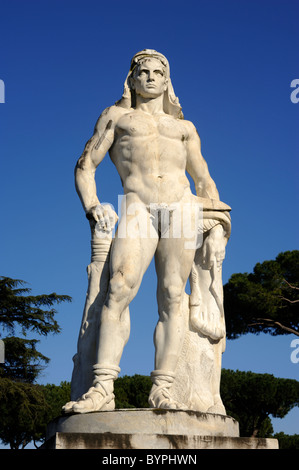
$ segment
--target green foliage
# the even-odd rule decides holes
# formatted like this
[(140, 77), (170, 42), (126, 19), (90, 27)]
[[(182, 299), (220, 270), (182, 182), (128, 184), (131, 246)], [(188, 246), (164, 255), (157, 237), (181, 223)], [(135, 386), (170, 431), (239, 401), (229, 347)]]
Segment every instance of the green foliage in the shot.
[(47, 413), (46, 417), (45, 424), (57, 417), (61, 415), (62, 410), (62, 406), (66, 404), (71, 398), (71, 386), (70, 382), (64, 381), (59, 384), (61, 385), (48, 384), (41, 387), (45, 396), (46, 402), (51, 406)]
[(299, 336), (299, 300), (298, 296), (299, 282), (299, 250), (280, 253), (275, 260), (265, 261), (255, 265), (253, 273), (234, 273), (224, 287), (224, 303), (226, 320), (227, 336), (230, 340), (247, 333), (258, 333), (263, 332), (277, 335), (294, 333)]
[[(54, 317), (57, 312), (52, 306), (66, 301), (71, 302), (71, 297), (54, 293), (47, 295), (44, 294), (35, 296), (30, 295), (31, 289), (24, 287), (25, 282), (23, 281), (6, 277), (0, 277), (0, 325), (2, 329), (9, 332), (11, 336), (4, 338), (5, 348), (5, 364), (0, 366), (0, 377), (4, 378), (9, 378), (33, 383), (43, 369), (45, 364), (49, 363), (49, 359), (36, 350), (36, 345), (39, 340), (18, 338), (13, 335), (17, 326), (21, 328), (22, 335), (26, 335), (29, 331), (46, 336), (51, 333), (60, 333), (60, 328)], [(44, 310), (42, 307), (48, 307)]]
[(39, 438), (41, 431), (41, 420), (49, 406), (46, 401), (45, 396), (40, 386), (25, 383), (17, 382), (7, 379), (0, 379), (0, 438), (4, 444), (8, 444), (13, 449), (23, 448), (31, 441)]
[(33, 385), (44, 366), (50, 359), (37, 351), (36, 346), (39, 340), (20, 338), (13, 336), (17, 325), (25, 337), (29, 331), (46, 336), (47, 334), (60, 332), (59, 326), (54, 317), (57, 312), (52, 306), (65, 301), (71, 301), (70, 296), (54, 294), (34, 296), (30, 295), (31, 289), (24, 287), (24, 281), (4, 277), (0, 277), (0, 326), (11, 335), (4, 339), (5, 347), (5, 363), (0, 365), (0, 438), (4, 444), (8, 444), (12, 449), (22, 448), (32, 441), (40, 441), (45, 437), (46, 425), (51, 419), (60, 414), (62, 405), (70, 399), (70, 384), (63, 383), (60, 387)]
[(64, 381), (58, 386), (49, 384), (45, 386), (13, 381), (9, 379), (0, 379), (0, 438), (4, 444), (8, 445), (13, 449), (24, 448), (30, 441), (38, 442), (43, 441), (45, 438), (47, 424), (53, 419), (61, 414), (61, 408), (66, 402), (70, 400), (70, 383)]
[[(47, 295), (44, 294), (35, 296), (29, 295), (31, 289), (17, 286), (23, 286), (27, 283), (21, 280), (13, 279), (6, 277), (0, 277), (0, 323), (3, 328), (8, 329), (10, 333), (14, 334), (15, 325), (18, 324), (22, 329), (22, 333), (25, 335), (27, 331), (34, 331), (45, 336), (49, 333), (58, 333), (60, 330), (59, 326), (54, 317), (57, 312), (54, 308), (48, 310), (44, 310), (40, 307), (52, 307), (54, 304), (66, 301), (70, 302), (71, 298), (66, 295), (58, 295), (54, 293)], [(27, 295), (21, 295), (25, 293)]]
[(5, 363), (0, 365), (0, 377), (5, 378), (14, 378), (14, 380), (21, 380), (25, 382), (32, 383), (36, 380), (37, 377), (44, 368), (45, 366), (41, 363), (48, 363), (49, 359), (36, 350), (36, 345), (39, 340), (31, 340), (15, 337), (8, 337), (4, 339), (5, 349)]
[(289, 435), (284, 434), (286, 433), (280, 432), (281, 433), (276, 433), (273, 437), (279, 440), (279, 449), (290, 450), (299, 450), (299, 434)]
[(241, 436), (266, 437), (270, 436), (273, 431), (269, 417), (270, 414), (274, 417), (283, 418), (294, 407), (299, 405), (299, 382), (292, 379), (286, 379), (276, 378), (272, 375), (268, 374), (258, 374), (251, 372), (234, 371), (223, 368), (221, 378), (221, 394), (226, 410), (227, 414), (235, 418), (239, 423)]
[(148, 400), (149, 393), (151, 388), (152, 384), (150, 377), (137, 374), (131, 377), (129, 376), (119, 377), (115, 384), (116, 408), (145, 408), (149, 407)]

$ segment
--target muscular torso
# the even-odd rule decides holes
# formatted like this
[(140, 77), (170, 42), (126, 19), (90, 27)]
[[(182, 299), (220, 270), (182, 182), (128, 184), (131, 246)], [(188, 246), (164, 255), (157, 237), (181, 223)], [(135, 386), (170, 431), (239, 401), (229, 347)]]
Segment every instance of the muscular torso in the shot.
[(187, 127), (183, 120), (178, 120), (166, 114), (151, 115), (138, 110), (128, 110), (118, 118), (115, 128), (113, 145), (109, 152), (111, 158), (117, 169), (123, 183), (124, 193), (134, 195), (145, 204), (156, 203), (170, 203), (180, 201), (186, 193), (190, 193), (189, 182), (185, 172), (186, 166), (186, 142), (188, 138), (188, 132)]

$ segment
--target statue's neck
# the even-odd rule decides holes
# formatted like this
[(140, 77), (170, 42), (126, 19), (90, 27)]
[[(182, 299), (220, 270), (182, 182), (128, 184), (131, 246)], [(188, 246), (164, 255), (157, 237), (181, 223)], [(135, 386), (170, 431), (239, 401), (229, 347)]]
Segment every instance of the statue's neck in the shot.
[(154, 114), (163, 113), (163, 95), (161, 95), (155, 98), (145, 98), (137, 94), (136, 99), (136, 109), (140, 110), (147, 113), (154, 115)]

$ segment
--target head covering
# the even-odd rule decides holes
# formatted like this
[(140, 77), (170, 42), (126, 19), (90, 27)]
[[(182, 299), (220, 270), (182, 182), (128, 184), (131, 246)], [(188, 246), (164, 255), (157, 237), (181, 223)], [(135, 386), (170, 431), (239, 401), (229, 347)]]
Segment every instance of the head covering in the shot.
[(151, 58), (157, 59), (161, 62), (165, 69), (166, 73), (166, 77), (168, 81), (168, 85), (166, 91), (164, 92), (163, 109), (165, 113), (174, 116), (172, 117), (183, 119), (183, 115), (181, 106), (178, 99), (175, 95), (170, 78), (170, 69), (168, 61), (164, 55), (154, 50), (150, 49), (144, 49), (134, 55), (131, 61), (130, 69), (124, 84), (124, 91), (122, 97), (115, 105), (120, 106), (126, 108), (130, 108), (135, 107), (136, 103), (135, 95), (135, 91), (130, 88), (130, 78), (135, 68), (139, 64), (142, 59)]

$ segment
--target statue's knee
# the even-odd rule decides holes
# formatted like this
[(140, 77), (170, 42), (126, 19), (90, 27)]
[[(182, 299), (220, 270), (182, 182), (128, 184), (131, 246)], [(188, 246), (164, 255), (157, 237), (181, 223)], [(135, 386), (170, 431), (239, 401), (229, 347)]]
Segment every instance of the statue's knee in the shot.
[(171, 283), (172, 284), (164, 284), (163, 288), (163, 292), (162, 294), (163, 302), (167, 304), (165, 305), (172, 306), (178, 304), (181, 302), (182, 294), (182, 288), (180, 285), (176, 285)]
[(132, 282), (128, 275), (126, 275), (120, 270), (115, 273), (112, 277), (110, 281), (109, 290), (109, 299), (117, 302), (121, 302), (126, 299), (130, 299), (133, 291), (135, 289), (136, 283)]

